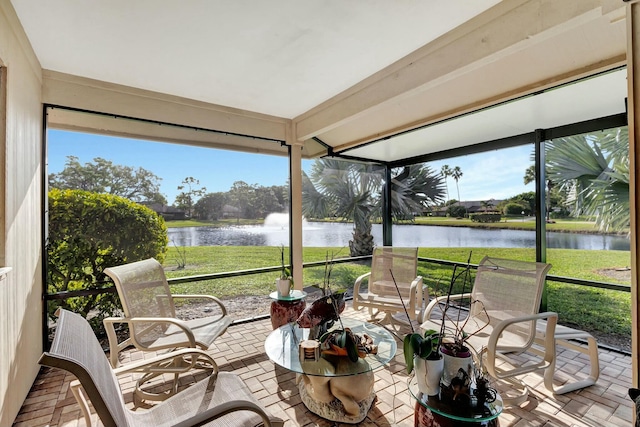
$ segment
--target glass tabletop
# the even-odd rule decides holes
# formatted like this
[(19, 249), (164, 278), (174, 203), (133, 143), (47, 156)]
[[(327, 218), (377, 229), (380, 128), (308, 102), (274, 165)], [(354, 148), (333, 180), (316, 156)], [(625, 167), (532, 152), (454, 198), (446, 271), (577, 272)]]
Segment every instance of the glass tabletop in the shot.
[(417, 380), (414, 375), (409, 381), (409, 390), (411, 394), (419, 403), (433, 412), (455, 420), (470, 422), (490, 421), (498, 417), (501, 413), (503, 409), (503, 401), (499, 393), (496, 393), (496, 400), (490, 403), (486, 402), (482, 405), (476, 406), (456, 404), (455, 402), (444, 402), (440, 400), (439, 396), (427, 396), (418, 390)]
[[(299, 356), (299, 342), (308, 339), (309, 329), (299, 327), (295, 322), (284, 325), (270, 333), (265, 342), (265, 350), (269, 358), (275, 363), (287, 369), (297, 373), (319, 376), (344, 376), (355, 375), (374, 370), (387, 364), (395, 355), (397, 348), (396, 341), (389, 331), (382, 327), (354, 319), (342, 318), (342, 324), (358, 335), (366, 334), (372, 338), (374, 343), (377, 347), (377, 354), (369, 354), (355, 362), (351, 362), (347, 357), (324, 355), (317, 361), (307, 361), (301, 362)], [(340, 323), (336, 322), (332, 329), (340, 328)]]
[(304, 299), (307, 295), (307, 293), (303, 291), (297, 290), (293, 290), (287, 295), (281, 295), (276, 291), (271, 292), (269, 296), (272, 299), (280, 301), (296, 301)]

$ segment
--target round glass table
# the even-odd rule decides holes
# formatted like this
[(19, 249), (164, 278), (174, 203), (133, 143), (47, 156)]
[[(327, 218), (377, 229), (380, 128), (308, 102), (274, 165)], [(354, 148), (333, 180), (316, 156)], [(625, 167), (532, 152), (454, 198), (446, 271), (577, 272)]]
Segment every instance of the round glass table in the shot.
[[(339, 422), (358, 423), (365, 418), (375, 397), (373, 389), (374, 379), (373, 371), (386, 365), (395, 356), (397, 345), (393, 335), (383, 327), (357, 320), (342, 317), (342, 325), (337, 321), (331, 329), (348, 328), (354, 333), (371, 337), (377, 348), (376, 354), (368, 354), (354, 363), (347, 357), (328, 355), (321, 355), (317, 361), (310, 360), (300, 361), (299, 344), (309, 338), (309, 329), (300, 327), (294, 322), (282, 326), (270, 333), (265, 342), (265, 350), (268, 358), (281, 367), (297, 374), (297, 381), (302, 401), (310, 411), (326, 419)], [(357, 381), (353, 376), (358, 376)]]
[(503, 407), (503, 401), (500, 395), (496, 392), (496, 399), (492, 402), (485, 402), (474, 406), (466, 404), (465, 405), (442, 401), (438, 395), (434, 396), (427, 396), (419, 391), (416, 379), (414, 375), (409, 381), (408, 387), (411, 394), (416, 401), (414, 427), (455, 427), (478, 426), (499, 427), (498, 416), (502, 413)]

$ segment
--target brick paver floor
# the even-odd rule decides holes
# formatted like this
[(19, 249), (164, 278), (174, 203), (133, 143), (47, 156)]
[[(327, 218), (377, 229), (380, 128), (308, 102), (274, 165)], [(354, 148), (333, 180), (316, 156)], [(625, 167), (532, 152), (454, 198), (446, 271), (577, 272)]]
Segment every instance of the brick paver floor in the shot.
[[(631, 356), (600, 349), (601, 375), (596, 385), (563, 395), (554, 395), (546, 390), (539, 375), (529, 374), (524, 380), (532, 389), (528, 401), (517, 407), (506, 408), (499, 418), (500, 427), (611, 427), (632, 425), (632, 403), (626, 394), (631, 382)], [(293, 373), (274, 365), (265, 354), (263, 344), (271, 329), (270, 319), (232, 325), (224, 335), (217, 340), (210, 350), (221, 370), (237, 372), (255, 395), (272, 414), (287, 420), (285, 427), (306, 427), (347, 426), (327, 421), (309, 412), (301, 401)], [(69, 387), (73, 376), (58, 370), (43, 367), (15, 421), (14, 427), (77, 427), (86, 425)], [(414, 426), (414, 403), (407, 389), (407, 377), (402, 352), (402, 344), (398, 340), (398, 353), (388, 366), (375, 371), (377, 400), (360, 426)], [(560, 381), (587, 373), (587, 358), (579, 352), (557, 348), (560, 372), (557, 377)], [(132, 407), (132, 378), (120, 377), (127, 402)], [(151, 355), (128, 350), (123, 357), (130, 360)], [(364, 312), (354, 312), (349, 306), (342, 315), (366, 319)], [(102, 426), (97, 417), (93, 412), (92, 425)], [(402, 328), (397, 335), (402, 336), (409, 330)]]

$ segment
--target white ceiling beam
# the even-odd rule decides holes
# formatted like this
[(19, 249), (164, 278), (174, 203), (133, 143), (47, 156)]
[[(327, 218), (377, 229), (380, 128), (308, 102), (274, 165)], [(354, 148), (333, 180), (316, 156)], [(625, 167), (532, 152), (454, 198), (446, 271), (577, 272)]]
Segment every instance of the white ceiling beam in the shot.
[(43, 70), (43, 102), (47, 104), (68, 107), (87, 111), (116, 114), (120, 116), (133, 117), (147, 120), (239, 134), (284, 141), (286, 137), (286, 126), (290, 120), (207, 103), (86, 78), (79, 77), (48, 70)]
[(162, 142), (168, 142), (187, 145), (252, 153), (284, 156), (288, 155), (287, 147), (278, 142), (217, 132), (198, 130), (182, 126), (162, 125), (156, 123), (134, 119), (125, 119), (102, 114), (85, 113), (63, 108), (50, 108), (47, 112), (47, 124), (48, 128), (65, 130), (86, 133), (97, 133), (97, 134)]
[[(578, 26), (602, 16), (604, 9), (607, 13), (615, 9), (611, 0), (506, 0), (460, 27), (409, 55), (346, 91), (295, 119), (298, 140), (305, 140), (329, 131), (398, 101), (416, 94), (510, 54), (574, 26)], [(492, 99), (499, 99), (501, 94), (493, 94)], [(622, 2), (617, 2), (618, 7), (623, 7)], [(567, 79), (566, 73), (561, 78)], [(579, 72), (585, 72), (582, 67)]]

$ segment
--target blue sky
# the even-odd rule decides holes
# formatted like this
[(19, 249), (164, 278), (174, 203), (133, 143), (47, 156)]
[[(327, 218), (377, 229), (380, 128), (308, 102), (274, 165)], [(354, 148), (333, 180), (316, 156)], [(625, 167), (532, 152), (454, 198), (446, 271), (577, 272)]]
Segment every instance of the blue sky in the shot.
[[(458, 183), (461, 201), (496, 199), (500, 200), (508, 198), (524, 192), (535, 191), (535, 187), (533, 183), (524, 186), (524, 177), (526, 169), (532, 164), (530, 157), (533, 149), (532, 145), (527, 145), (448, 159), (429, 163), (434, 170), (440, 171), (442, 166), (446, 164), (451, 168), (459, 166), (463, 174)], [(450, 198), (458, 199), (455, 181), (449, 176), (447, 183)]]
[[(83, 165), (97, 157), (102, 157), (116, 164), (147, 169), (162, 179), (160, 183), (160, 191), (172, 205), (178, 192), (177, 187), (188, 176), (198, 179), (208, 192), (228, 191), (235, 181), (243, 181), (251, 185), (256, 184), (264, 186), (285, 185), (288, 177), (288, 160), (283, 157), (236, 152), (99, 135), (56, 130), (48, 130), (48, 173), (56, 173), (63, 170), (67, 155), (75, 155)], [(526, 191), (534, 191), (533, 183), (525, 186), (523, 182), (524, 171), (530, 164), (531, 145), (449, 159), (430, 163), (431, 168), (439, 172), (442, 165), (459, 166), (463, 174), (459, 181), (460, 200), (472, 200), (504, 199)], [(448, 178), (449, 197), (458, 199), (454, 179)], [(305, 161), (302, 167), (307, 170), (311, 162)]]
[(48, 173), (56, 173), (62, 171), (68, 155), (75, 155), (82, 164), (93, 161), (97, 156), (111, 161), (115, 164), (147, 169), (162, 179), (160, 183), (160, 192), (165, 195), (169, 204), (173, 203), (176, 195), (180, 192), (177, 188), (186, 177), (190, 176), (199, 180), (208, 192), (228, 191), (234, 182), (241, 180), (251, 185), (256, 184), (266, 186), (286, 184), (288, 177), (288, 161), (286, 157), (252, 154), (173, 144), (55, 130), (49, 130), (47, 135), (48, 143)]

